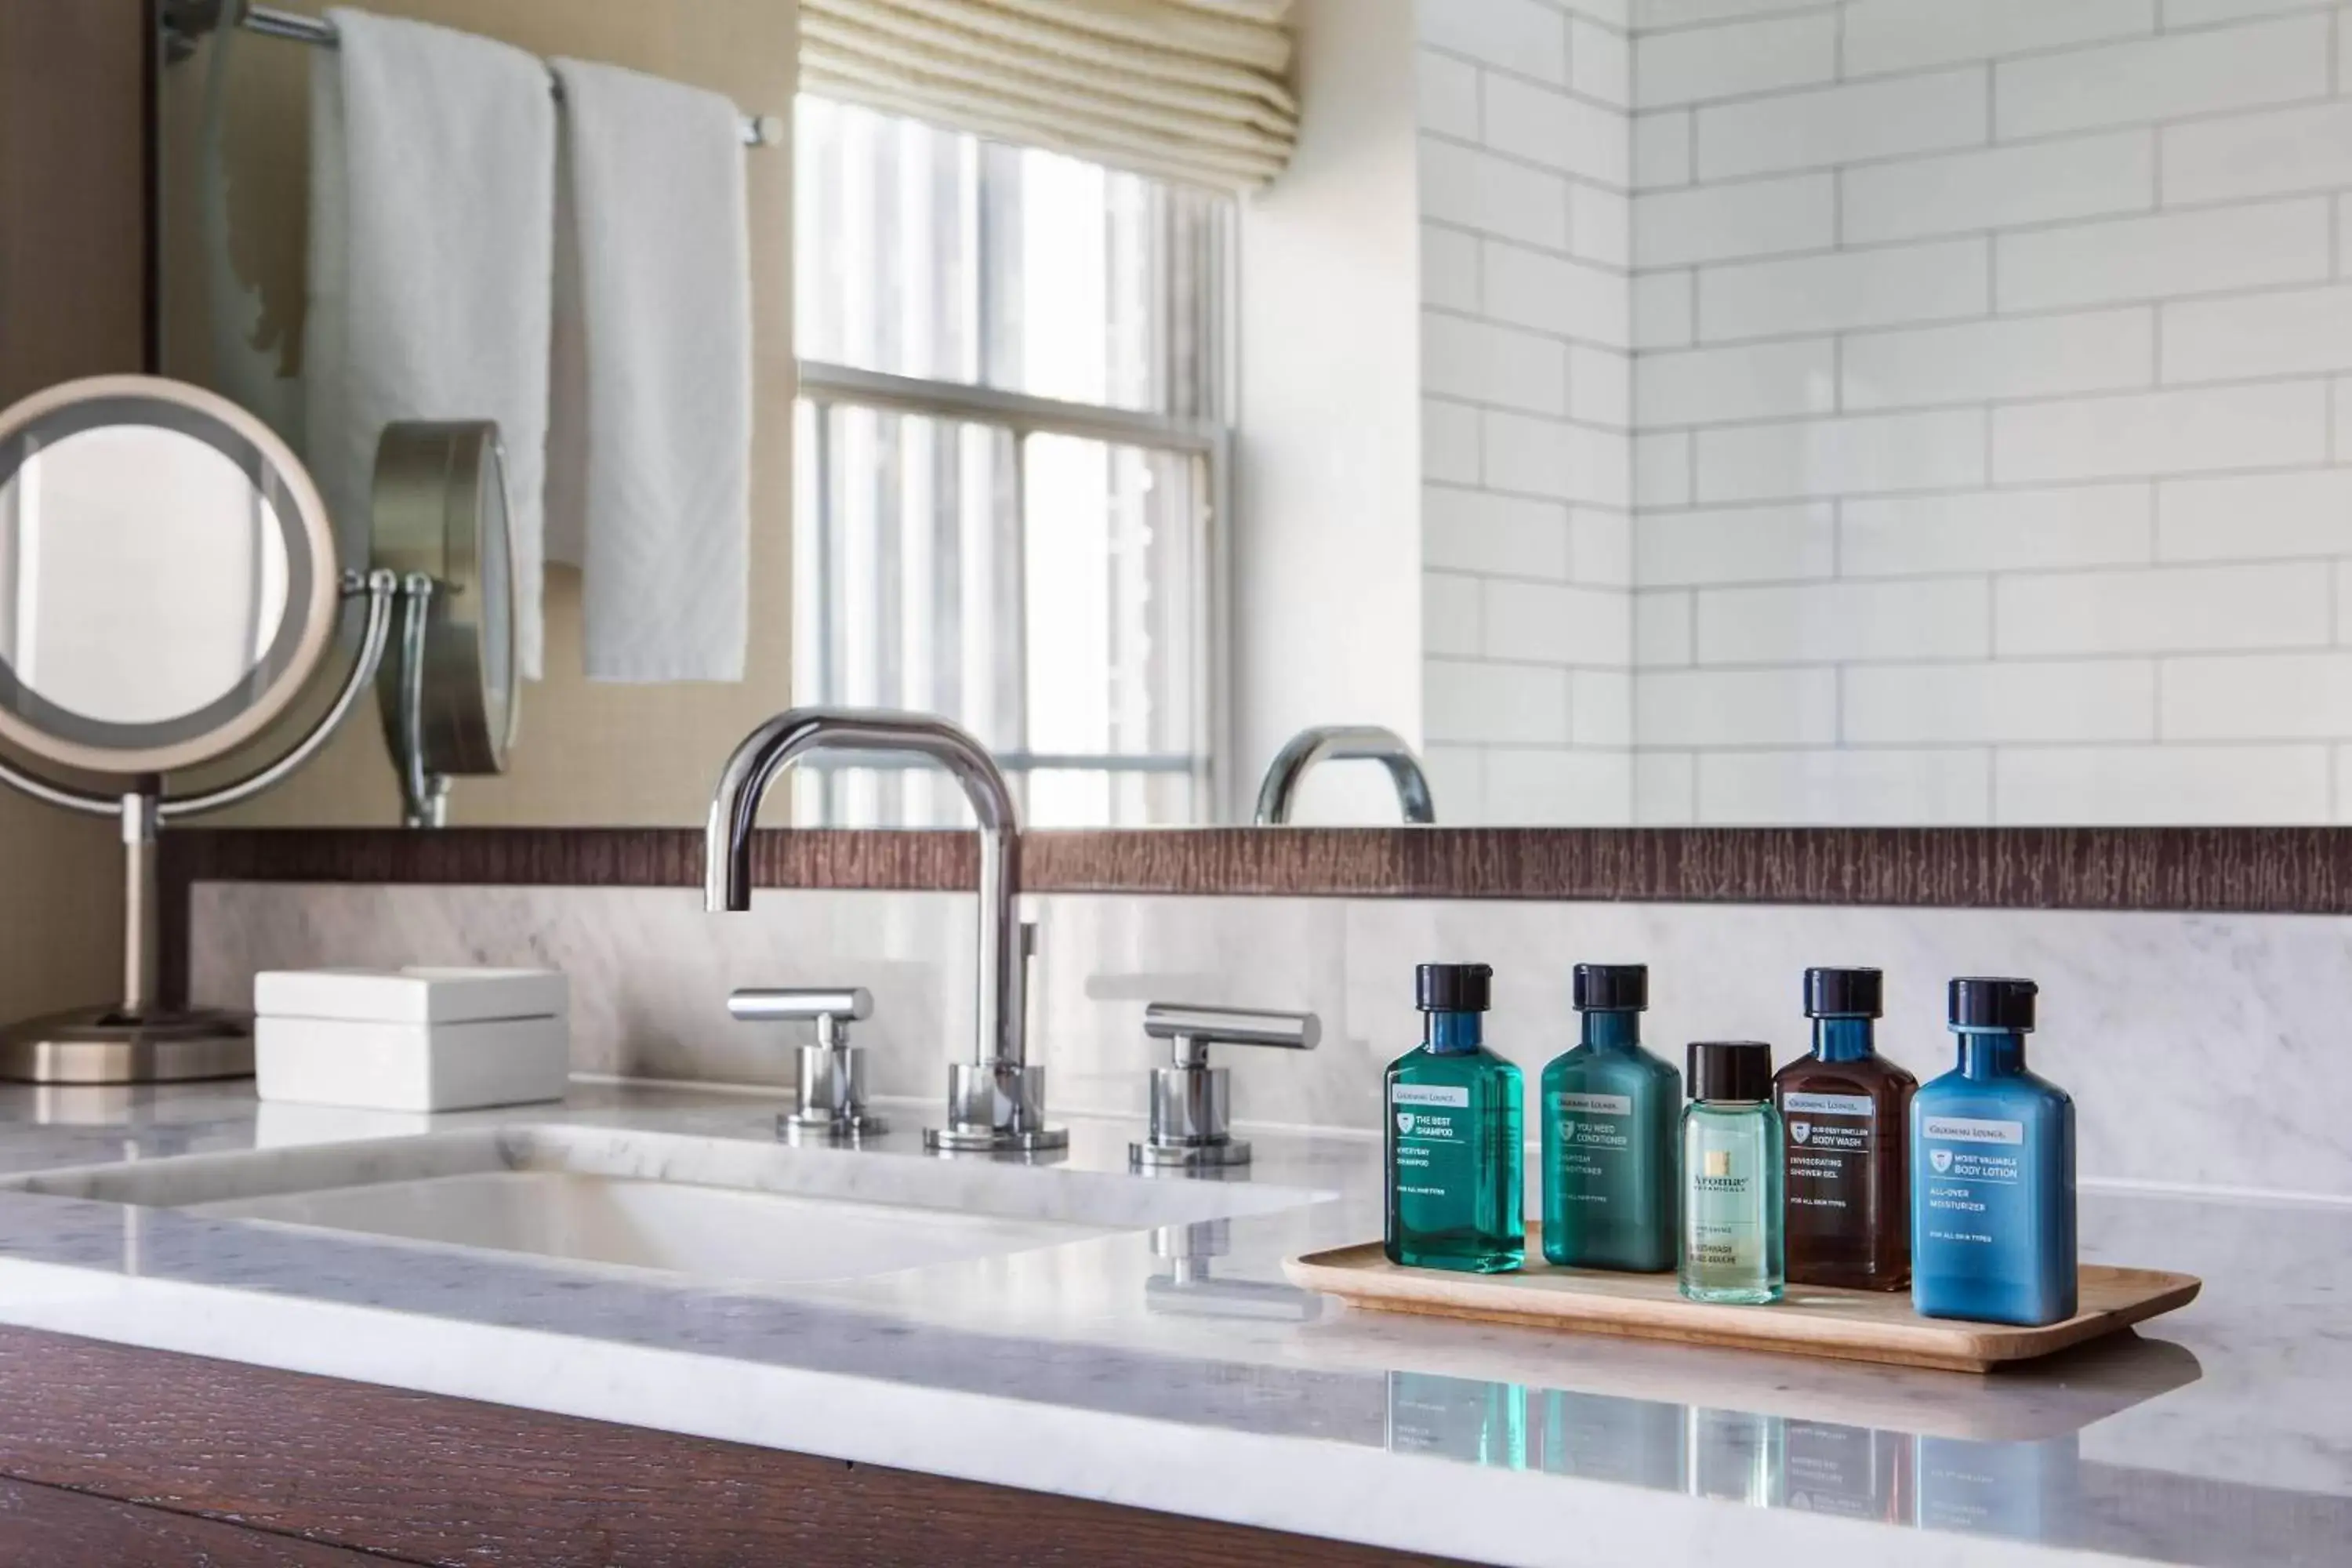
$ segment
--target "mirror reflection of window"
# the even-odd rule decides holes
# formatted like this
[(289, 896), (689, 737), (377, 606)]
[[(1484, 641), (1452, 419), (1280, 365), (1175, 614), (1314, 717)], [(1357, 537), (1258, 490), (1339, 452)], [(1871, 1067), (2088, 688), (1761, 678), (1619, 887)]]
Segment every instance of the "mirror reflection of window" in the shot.
[[(1207, 819), (1214, 715), (1208, 672), (1214, 529), (1213, 431), (1221, 420), (1233, 198), (1043, 151), (1000, 143), (804, 95), (796, 133), (797, 337), (803, 390), (796, 440), (795, 700), (933, 710), (962, 723), (998, 753), (1032, 826), (1177, 826)], [(796, 774), (795, 821), (833, 826), (946, 826), (968, 820), (953, 783), (919, 767), (854, 759)], [(902, 377), (878, 396), (860, 373)]]
[[(115, 724), (157, 723), (192, 715), (227, 696), (254, 674), (284, 619), (289, 591), (282, 524), (268, 499), (231, 458), (194, 437), (151, 426), (114, 426), (74, 433), (32, 455), (0, 490), (0, 656), (28, 690), (68, 711)], [(180, 526), (157, 530), (153, 520), (168, 507)]]

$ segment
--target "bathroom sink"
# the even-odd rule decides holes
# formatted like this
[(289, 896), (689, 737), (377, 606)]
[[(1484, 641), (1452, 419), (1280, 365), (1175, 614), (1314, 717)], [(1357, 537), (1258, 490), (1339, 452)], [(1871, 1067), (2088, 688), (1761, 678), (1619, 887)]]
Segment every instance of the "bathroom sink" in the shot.
[(1245, 1183), (1208, 1183), (677, 1135), (548, 1125), (509, 1127), (286, 1149), (201, 1154), (33, 1174), (0, 1182), (3, 1189), (173, 1209), (193, 1215), (362, 1234), (717, 1279), (782, 1283), (849, 1279), (931, 1264), (979, 1258), (1129, 1231), (1272, 1212), (1320, 1200), (1321, 1192)]

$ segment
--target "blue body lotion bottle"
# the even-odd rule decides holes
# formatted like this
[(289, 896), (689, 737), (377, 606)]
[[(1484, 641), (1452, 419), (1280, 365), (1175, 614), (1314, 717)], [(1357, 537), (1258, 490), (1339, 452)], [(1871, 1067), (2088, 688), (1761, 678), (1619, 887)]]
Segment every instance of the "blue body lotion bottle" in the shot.
[(2036, 987), (2031, 980), (1959, 977), (1948, 985), (1948, 1020), (1958, 1041), (1958, 1065), (1916, 1091), (1911, 1112), (1912, 1289), (1915, 1310), (1923, 1315), (2032, 1326), (2062, 1321), (2077, 1311), (2074, 1107), (2065, 1091), (2027, 1070), (2024, 1037), (2034, 1028)]

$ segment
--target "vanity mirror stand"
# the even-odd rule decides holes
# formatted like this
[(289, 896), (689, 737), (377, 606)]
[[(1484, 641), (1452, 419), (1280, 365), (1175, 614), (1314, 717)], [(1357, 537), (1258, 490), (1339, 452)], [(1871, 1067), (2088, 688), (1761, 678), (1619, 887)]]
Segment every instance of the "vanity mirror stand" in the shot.
[[(51, 1084), (122, 1084), (246, 1076), (254, 1068), (249, 1021), (236, 1014), (164, 1008), (158, 989), (157, 834), (164, 824), (247, 801), (288, 776), (319, 750), (378, 672), (400, 584), (394, 571), (341, 571), (325, 505), (298, 459), (263, 422), (226, 400), (185, 384), (145, 376), (107, 376), (53, 386), (0, 413), (0, 782), (58, 808), (119, 819), (124, 852), (124, 966), (119, 1001), (31, 1019), (0, 1032), (0, 1079)], [(326, 662), (343, 601), (364, 598), (365, 618), (354, 660), (323, 708), (305, 723), (305, 690)], [(275, 759), (229, 782), (173, 795), (165, 779), (277, 741)], [(68, 771), (64, 783), (17, 758)]]

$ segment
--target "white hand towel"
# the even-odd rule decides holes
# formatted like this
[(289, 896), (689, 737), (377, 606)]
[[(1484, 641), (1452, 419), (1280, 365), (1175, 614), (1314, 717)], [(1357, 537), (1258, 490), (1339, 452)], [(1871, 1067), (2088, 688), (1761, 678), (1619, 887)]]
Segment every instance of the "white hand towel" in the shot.
[(367, 511), (378, 437), (387, 421), (491, 419), (499, 425), (506, 457), (518, 605), (517, 628), (525, 674), (541, 673), (541, 568), (552, 275), (555, 110), (545, 66), (531, 55), (489, 39), (340, 7), (330, 12), (341, 47), (316, 52), (313, 73), (310, 289), (304, 353), (308, 458), (344, 539)]
[(585, 668), (590, 679), (614, 681), (740, 680), (745, 660), (751, 426), (750, 276), (744, 156), (737, 107), (723, 96), (613, 67), (558, 58), (563, 142), (550, 462), (550, 552), (583, 569)]

